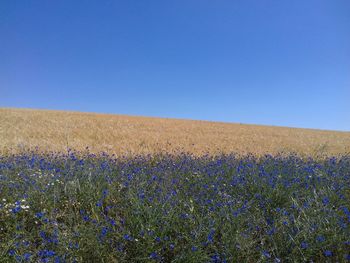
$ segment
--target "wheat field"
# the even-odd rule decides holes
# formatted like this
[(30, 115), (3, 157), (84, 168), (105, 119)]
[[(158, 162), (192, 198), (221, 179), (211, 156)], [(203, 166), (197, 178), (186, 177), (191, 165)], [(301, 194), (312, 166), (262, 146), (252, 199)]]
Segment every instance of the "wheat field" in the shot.
[(240, 154), (252, 153), (258, 155), (294, 152), (304, 155), (323, 155), (327, 156), (331, 155), (346, 154), (350, 152), (350, 132), (341, 132), (321, 130), (238, 124), (230, 123), (172, 119), (89, 113), (44, 110), (0, 108), (0, 152), (16, 152), (37, 147), (44, 151), (65, 151), (69, 148), (79, 151), (85, 150), (87, 146), (91, 152), (105, 152), (118, 155), (153, 154), (159, 152), (173, 153), (186, 152), (196, 155), (229, 153), (234, 152)]

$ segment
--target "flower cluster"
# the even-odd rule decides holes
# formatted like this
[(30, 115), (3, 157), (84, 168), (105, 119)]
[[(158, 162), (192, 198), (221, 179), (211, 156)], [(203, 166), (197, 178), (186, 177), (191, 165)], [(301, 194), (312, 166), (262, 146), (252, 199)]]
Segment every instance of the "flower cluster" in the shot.
[(302, 158), (294, 154), (274, 156), (267, 155), (262, 157), (229, 155), (196, 157), (188, 154), (176, 155), (161, 154), (153, 156), (119, 157), (69, 151), (67, 154), (30, 152), (14, 155), (0, 156), (0, 253), (6, 262), (168, 262), (176, 261), (183, 262), (321, 262), (325, 261), (340, 262), (350, 261), (350, 157), (346, 156), (323, 159)]

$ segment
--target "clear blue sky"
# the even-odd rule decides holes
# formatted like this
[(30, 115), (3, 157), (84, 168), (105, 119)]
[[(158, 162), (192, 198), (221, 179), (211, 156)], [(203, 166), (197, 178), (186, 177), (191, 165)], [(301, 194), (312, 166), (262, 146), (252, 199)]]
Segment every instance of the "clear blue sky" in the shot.
[(60, 0), (56, 1), (30, 1), (0, 0), (0, 107), (14, 107), (56, 109), (209, 120), (340, 130), (350, 131), (350, 0), (249, 1), (182, 0), (170, 1), (165, 0), (85, 1)]

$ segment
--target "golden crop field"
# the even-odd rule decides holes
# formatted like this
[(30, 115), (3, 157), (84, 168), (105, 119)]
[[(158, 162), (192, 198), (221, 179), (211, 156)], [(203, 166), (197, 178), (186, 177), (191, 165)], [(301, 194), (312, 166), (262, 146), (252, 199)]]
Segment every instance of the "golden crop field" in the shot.
[(1, 108), (0, 113), (0, 152), (14, 152), (36, 147), (45, 151), (65, 151), (69, 148), (77, 150), (83, 150), (88, 146), (91, 152), (107, 152), (119, 155), (152, 154), (159, 152), (166, 152), (170, 153), (187, 152), (195, 155), (228, 153), (235, 152), (241, 154), (251, 153), (260, 155), (267, 153), (274, 154), (282, 152), (296, 152), (302, 155), (313, 155), (311, 156), (346, 154), (350, 152), (350, 132), (341, 132), (321, 130), (291, 128), (202, 121), (144, 117), (138, 117), (119, 115), (86, 113), (62, 111)]

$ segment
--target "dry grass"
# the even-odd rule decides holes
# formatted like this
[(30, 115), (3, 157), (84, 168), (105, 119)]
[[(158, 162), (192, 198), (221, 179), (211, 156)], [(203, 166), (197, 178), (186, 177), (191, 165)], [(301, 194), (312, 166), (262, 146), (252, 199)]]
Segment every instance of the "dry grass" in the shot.
[(42, 150), (66, 151), (67, 147), (78, 150), (83, 150), (88, 146), (92, 152), (104, 151), (117, 154), (134, 154), (155, 153), (160, 151), (174, 153), (181, 151), (189, 152), (198, 155), (209, 153), (213, 154), (234, 152), (262, 154), (269, 153), (274, 154), (280, 152), (297, 152), (304, 155), (336, 155), (350, 152), (350, 132), (341, 132), (305, 129), (237, 124), (213, 122), (141, 117), (72, 112), (22, 109), (0, 109), (0, 151), (16, 151), (37, 146)]

